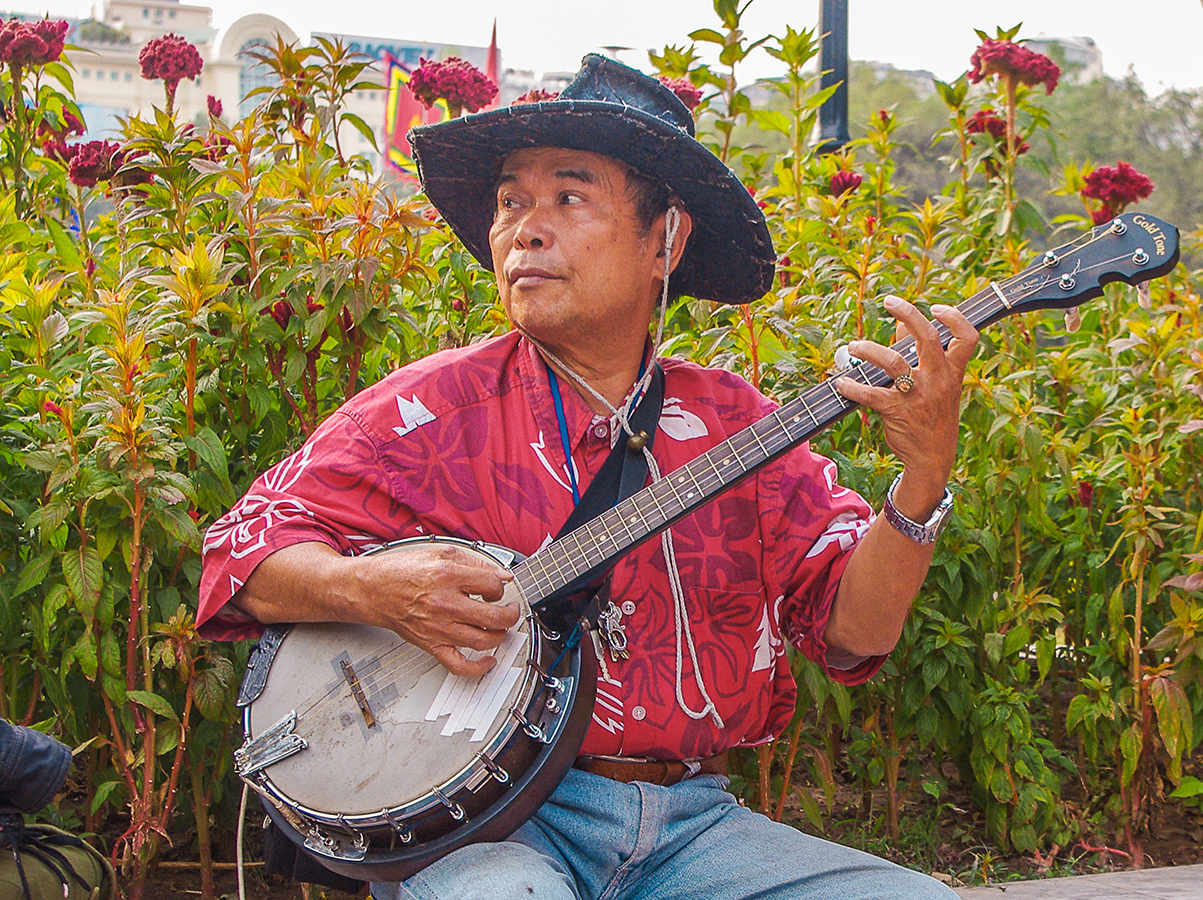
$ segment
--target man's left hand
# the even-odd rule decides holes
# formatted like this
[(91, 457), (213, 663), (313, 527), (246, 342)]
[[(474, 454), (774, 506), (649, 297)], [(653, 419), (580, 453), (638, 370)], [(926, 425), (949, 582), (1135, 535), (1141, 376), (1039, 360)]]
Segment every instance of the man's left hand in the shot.
[(901, 512), (921, 521), (926, 519), (941, 497), (955, 459), (958, 435), (961, 391), (965, 370), (975, 351), (978, 339), (977, 331), (957, 308), (935, 304), (931, 310), (935, 319), (948, 328), (953, 337), (945, 350), (935, 325), (915, 306), (891, 294), (884, 299), (884, 306), (899, 322), (898, 339), (909, 333), (914, 336), (919, 364), (912, 369), (900, 352), (872, 341), (852, 341), (848, 348), (853, 355), (880, 368), (894, 378), (909, 373), (914, 385), (905, 393), (895, 387), (874, 387), (844, 376), (835, 382), (839, 391), (848, 398), (881, 414), (887, 443), (903, 464), (907, 491), (897, 496)]

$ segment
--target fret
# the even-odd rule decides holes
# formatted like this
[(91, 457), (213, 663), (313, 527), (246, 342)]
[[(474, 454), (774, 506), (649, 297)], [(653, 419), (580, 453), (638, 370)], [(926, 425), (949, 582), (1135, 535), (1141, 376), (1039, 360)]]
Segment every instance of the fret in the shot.
[(712, 456), (712, 451), (708, 451), (699, 457), (699, 461), (703, 459), (710, 464), (710, 466), (713, 470), (718, 485), (723, 485), (723, 477), (716, 460)]
[(812, 420), (816, 427), (821, 427), (821, 423), (811, 408), (807, 403), (804, 397), (800, 397), (796, 402), (800, 403)]
[(781, 408), (778, 408), (771, 413), (771, 417), (775, 420), (785, 437), (787, 443), (793, 439), (790, 431), (781, 417)]
[(692, 470), (692, 466), (687, 465), (673, 475), (679, 485), (691, 482), (695, 490), (691, 491), (685, 495), (686, 505), (690, 505), (705, 496), (705, 492), (700, 484), (698, 483), (697, 476)]
[(758, 432), (759, 421), (751, 426), (746, 430), (756, 442), (766, 457), (770, 455), (769, 451), (762, 440)]

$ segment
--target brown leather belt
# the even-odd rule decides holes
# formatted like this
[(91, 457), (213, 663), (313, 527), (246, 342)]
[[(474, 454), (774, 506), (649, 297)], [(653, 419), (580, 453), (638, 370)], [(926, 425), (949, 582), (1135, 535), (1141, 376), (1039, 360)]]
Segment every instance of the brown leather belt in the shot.
[(698, 760), (685, 761), (605, 756), (582, 756), (575, 759), (574, 768), (625, 783), (637, 781), (665, 786), (674, 785), (690, 777), (700, 774), (711, 774), (726, 775), (728, 766), (727, 751), (714, 756)]

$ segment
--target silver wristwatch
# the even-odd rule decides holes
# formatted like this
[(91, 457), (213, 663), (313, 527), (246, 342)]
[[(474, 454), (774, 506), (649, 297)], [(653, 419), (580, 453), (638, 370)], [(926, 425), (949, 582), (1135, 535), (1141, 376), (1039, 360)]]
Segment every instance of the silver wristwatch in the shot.
[(934, 542), (946, 524), (953, 507), (953, 497), (949, 489), (945, 487), (944, 495), (929, 519), (924, 523), (915, 522), (898, 511), (893, 502), (893, 495), (902, 477), (899, 473), (887, 492), (883, 507), (883, 514), (890, 525), (903, 535), (921, 545), (928, 545)]

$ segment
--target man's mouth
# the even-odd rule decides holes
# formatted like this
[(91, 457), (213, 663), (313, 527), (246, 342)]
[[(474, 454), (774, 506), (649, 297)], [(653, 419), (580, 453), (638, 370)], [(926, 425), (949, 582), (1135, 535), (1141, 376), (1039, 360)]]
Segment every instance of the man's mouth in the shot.
[(535, 266), (519, 266), (514, 268), (507, 273), (507, 279), (511, 286), (522, 288), (535, 287), (553, 280), (557, 280), (559, 276), (553, 270)]

